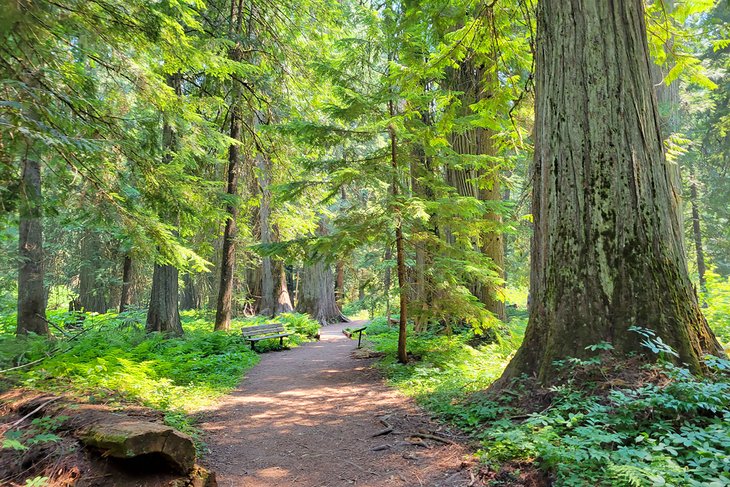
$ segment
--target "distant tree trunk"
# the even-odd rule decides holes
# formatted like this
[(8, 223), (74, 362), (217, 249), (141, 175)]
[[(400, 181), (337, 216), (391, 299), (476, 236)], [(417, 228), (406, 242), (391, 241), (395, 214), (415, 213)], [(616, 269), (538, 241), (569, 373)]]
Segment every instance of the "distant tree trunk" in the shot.
[[(272, 243), (270, 218), (271, 210), (271, 192), (270, 188), (271, 176), (271, 162), (267, 155), (259, 155), (257, 159), (259, 171), (258, 176), (261, 194), (259, 213), (260, 239), (261, 243), (265, 245)], [(271, 316), (275, 313), (277, 306), (277, 296), (275, 296), (275, 288), (274, 275), (272, 265), (272, 260), (270, 256), (263, 256), (261, 266), (261, 298), (259, 308), (259, 314)]]
[[(178, 308), (178, 269), (173, 266), (156, 262), (154, 267), (151, 293), (146, 322), (146, 332), (161, 332), (173, 335), (182, 335), (183, 331), (180, 320)], [(163, 158), (163, 164), (170, 163), (172, 156), (172, 152), (178, 148), (177, 135), (173, 126), (165, 115), (163, 125), (163, 146), (166, 152)], [(177, 73), (168, 76), (167, 82), (174, 90), (178, 96), (182, 96), (182, 76)]]
[(148, 333), (153, 332), (160, 332), (180, 336), (183, 334), (178, 308), (178, 270), (175, 266), (167, 265), (155, 264), (154, 269), (152, 286), (149, 309), (146, 324), (146, 330)]
[[(504, 272), (504, 239), (501, 229), (483, 232), (481, 236), (482, 241), (480, 249), (483, 254), (491, 260), (498, 279), (503, 281), (505, 277)], [(480, 283), (476, 290), (476, 296), (494, 316), (502, 321), (506, 321), (506, 315), (505, 302), (499, 297), (502, 290), (502, 284), (484, 285)], [(490, 187), (480, 189), (480, 200), (485, 201), (501, 201), (502, 197), (498, 175), (494, 175), (490, 180)], [(490, 212), (485, 215), (485, 219), (493, 224), (493, 226), (499, 228), (502, 223), (502, 216), (497, 213)]]
[[(433, 287), (428, 277), (427, 270), (432, 262), (434, 251), (431, 237), (438, 234), (438, 230), (433, 223), (434, 219), (430, 218), (426, 226), (422, 226), (415, 231), (411, 232), (415, 247), (415, 266), (413, 274), (412, 297), (410, 303), (415, 331), (420, 333), (426, 329), (430, 315), (430, 306), (432, 302)], [(433, 163), (432, 158), (426, 154), (425, 148), (417, 143), (414, 147), (414, 155), (411, 159), (410, 168), (411, 189), (413, 195), (426, 201), (432, 201), (435, 197), (434, 192), (428, 181), (434, 176)], [(430, 114), (427, 110), (421, 112), (421, 120), (425, 126), (432, 126), (432, 120)]]
[(46, 320), (43, 259), (42, 211), (41, 170), (40, 163), (31, 159), (22, 159), (21, 182), (19, 194), (19, 252), (17, 321), (16, 334), (20, 336), (32, 333), (45, 336), (49, 335), (48, 324)]
[[(468, 116), (473, 113), (470, 106), (483, 98), (487, 97), (494, 84), (493, 68), (479, 65), (473, 60), (473, 53), (469, 55), (458, 67), (453, 69), (448, 80), (448, 87), (452, 90), (460, 92), (461, 107), (459, 116)], [(500, 176), (498, 170), (493, 168), (483, 169), (447, 167), (447, 180), (457, 191), (458, 195), (476, 198), (482, 201), (502, 201), (500, 189)], [(496, 149), (493, 139), (493, 132), (480, 127), (471, 127), (462, 132), (452, 132), (449, 138), (453, 149), (457, 154), (496, 156)], [(492, 261), (492, 266), (499, 280), (504, 280), (504, 245), (500, 227), (501, 215), (489, 211), (484, 218), (491, 223), (494, 229), (481, 232), (479, 250)], [(506, 317), (504, 302), (497, 297), (501, 291), (500, 284), (486, 284), (481, 282), (472, 284), (472, 291), (479, 301), (498, 319), (505, 321)], [(487, 9), (487, 15), (492, 15), (491, 9)]]
[(125, 255), (123, 262), (122, 284), (121, 291), (119, 311), (120, 313), (125, 311), (132, 302), (132, 295), (131, 291), (132, 285), (132, 260), (130, 255)]
[(288, 313), (293, 311), (293, 308), (288, 289), (286, 270), (285, 267), (281, 261), (277, 261), (274, 267), (275, 274), (278, 275), (277, 286), (277, 300), (275, 314)]
[(345, 265), (343, 260), (337, 260), (335, 268), (335, 296), (337, 304), (341, 307), (344, 300), (345, 294), (344, 284), (345, 276)]
[(300, 289), (299, 299), (296, 311), (308, 314), (323, 325), (332, 324), (347, 321), (337, 306), (334, 294), (334, 280), (332, 270), (322, 259), (305, 266), (301, 274), (302, 278)]
[[(305, 265), (301, 273), (301, 280), (296, 311), (308, 314), (323, 325), (348, 321), (346, 317), (342, 314), (336, 303), (334, 291), (334, 278), (331, 267), (321, 258)], [(318, 233), (325, 236), (327, 231), (324, 218), (320, 222)]]
[(548, 383), (554, 376), (554, 361), (572, 357), (582, 358), (592, 353), (586, 347), (604, 341), (612, 343), (616, 356), (643, 352), (640, 336), (628, 330), (632, 325), (648, 328), (677, 352), (679, 360), (695, 371), (701, 370), (700, 361), (705, 354), (725, 355), (702, 315), (688, 275), (682, 244), (683, 234), (672, 193), (672, 177), (664, 157), (656, 101), (652, 92), (643, 0), (584, 0), (579, 7), (573, 2), (538, 2), (537, 22), (535, 155), (533, 165), (533, 206), (534, 229), (531, 254), (530, 318), (524, 341), (495, 388), (500, 388), (523, 373)]
[(100, 267), (99, 262), (101, 258), (102, 250), (102, 244), (99, 235), (92, 231), (87, 231), (82, 238), (80, 247), (83, 258), (79, 271), (79, 304), (85, 311), (90, 312), (102, 313), (106, 312), (107, 298), (107, 290), (108, 286), (106, 282), (100, 282), (97, 275)]
[(185, 273), (183, 276), (183, 288), (180, 301), (180, 309), (185, 310), (200, 309), (201, 302), (200, 295), (196, 287), (195, 281), (191, 273)]
[(700, 290), (706, 291), (706, 280), (705, 276), (706, 270), (706, 266), (704, 257), (703, 242), (700, 223), (698, 185), (695, 171), (693, 163), (690, 163), (690, 199), (692, 215), (693, 236), (696, 255), (697, 267), (699, 278)]
[[(219, 288), (214, 329), (216, 331), (226, 331), (230, 329), (232, 311), (233, 289), (233, 283), (235, 267), (237, 229), (238, 207), (237, 202), (231, 201), (226, 206), (228, 217), (225, 225), (220, 268), (220, 284)], [(232, 102), (230, 110), (230, 138), (236, 141), (242, 141), (242, 126), (241, 87), (238, 79), (234, 76), (232, 91)], [(237, 197), (238, 189), (240, 151), (238, 143), (232, 143), (229, 147), (226, 194), (233, 198)], [(230, 53), (229, 57), (236, 62), (242, 61), (243, 53), (241, 47), (237, 45)]]
[(386, 305), (386, 323), (390, 324), (391, 311), (390, 298), (390, 291), (392, 278), (391, 273), (390, 261), (392, 258), (392, 244), (386, 241), (386, 246), (384, 254), (384, 259), (386, 263), (386, 267), (384, 272), (383, 283), (383, 294), (385, 299)]

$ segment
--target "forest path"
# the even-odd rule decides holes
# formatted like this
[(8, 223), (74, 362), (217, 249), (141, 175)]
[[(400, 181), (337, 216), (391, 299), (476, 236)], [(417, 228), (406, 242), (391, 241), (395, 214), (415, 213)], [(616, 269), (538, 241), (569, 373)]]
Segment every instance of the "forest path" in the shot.
[[(448, 435), (406, 397), (385, 385), (380, 375), (371, 368), (372, 359), (358, 359), (351, 357), (357, 343), (342, 335), (343, 327), (360, 325), (360, 322), (328, 326), (321, 329), (321, 341), (302, 345), (291, 350), (264, 354), (236, 391), (222, 399), (217, 408), (206, 412), (202, 420), (205, 440), (211, 451), (205, 461), (216, 474), (221, 487), (261, 487), (290, 486), (314, 487), (363, 486), (433, 486), (451, 487), (472, 485), (470, 474), (463, 461), (468, 452), (461, 445), (441, 443), (426, 439), (421, 447), (410, 443), (409, 435), (420, 431)], [(371, 437), (385, 428), (382, 420), (394, 428), (393, 434)], [(375, 452), (371, 449), (385, 445), (389, 447)]]

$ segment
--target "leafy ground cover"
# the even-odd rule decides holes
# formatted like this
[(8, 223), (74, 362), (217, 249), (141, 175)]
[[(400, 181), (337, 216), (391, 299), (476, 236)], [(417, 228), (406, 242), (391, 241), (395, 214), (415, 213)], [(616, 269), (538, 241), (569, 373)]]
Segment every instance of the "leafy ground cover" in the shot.
[[(479, 344), (469, 330), (455, 330), (451, 336), (432, 334), (410, 335), (409, 347), (414, 360), (405, 367), (395, 363), (397, 332), (382, 319), (375, 320), (366, 332), (375, 349), (386, 353), (380, 364), (390, 382), (436, 415), (460, 428), (480, 444), (478, 455), (492, 472), (504, 472), (492, 477), (492, 485), (517, 485), (520, 467), (538, 468), (547, 473), (556, 485), (567, 486), (600, 485), (611, 486), (730, 486), (730, 361), (715, 359), (707, 360), (709, 374), (704, 377), (693, 376), (688, 370), (661, 361), (649, 367), (617, 361), (612, 357), (610, 343), (596, 344), (593, 359), (567, 360), (561, 364), (565, 378), (559, 385), (528, 396), (522, 392), (528, 388), (519, 383), (497, 397), (484, 392), (499, 375), (519, 343), (526, 319), (523, 313), (510, 323), (511, 335), (495, 343)], [(720, 320), (728, 294), (717, 292), (708, 298), (708, 314), (721, 339), (728, 340), (722, 333), (730, 328), (730, 322)], [(637, 328), (638, 338), (646, 341), (648, 353), (666, 354), (667, 350)]]
[[(258, 357), (241, 337), (240, 328), (272, 320), (261, 318), (235, 321), (230, 333), (213, 332), (212, 315), (205, 311), (188, 311), (181, 313), (185, 336), (178, 338), (167, 338), (159, 334), (148, 334), (144, 332), (145, 310), (132, 310), (124, 313), (86, 314), (59, 312), (49, 312), (49, 320), (57, 326), (54, 330), (56, 338), (51, 340), (35, 336), (16, 338), (14, 334), (15, 315), (4, 316), (0, 322), (0, 369), (4, 370), (0, 385), (4, 389), (17, 386), (52, 392), (70, 392), (91, 402), (118, 403), (135, 403), (163, 412), (167, 423), (189, 433), (195, 433), (189, 415), (213, 404), (216, 399), (232, 390), (240, 381), (245, 371), (257, 363)], [(291, 347), (318, 335), (319, 324), (303, 314), (286, 314), (276, 318), (293, 334), (286, 343)], [(262, 352), (279, 345), (278, 340), (260, 342)], [(40, 361), (27, 367), (5, 370), (36, 361)]]

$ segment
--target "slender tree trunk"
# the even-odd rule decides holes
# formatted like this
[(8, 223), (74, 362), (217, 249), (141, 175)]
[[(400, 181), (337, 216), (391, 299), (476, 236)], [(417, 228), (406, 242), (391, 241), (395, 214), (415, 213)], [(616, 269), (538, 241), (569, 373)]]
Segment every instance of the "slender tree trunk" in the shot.
[[(391, 164), (393, 173), (391, 185), (391, 189), (394, 207), (395, 225), (397, 274), (399, 289), (399, 302), (400, 306), (399, 329), (398, 346), (397, 355), (399, 363), (406, 364), (408, 361), (407, 350), (407, 297), (408, 295), (406, 287), (407, 283), (406, 274), (404, 242), (402, 224), (402, 218), (400, 202), (398, 202), (399, 192), (397, 149), (397, 138), (395, 127), (391, 125), (389, 128), (391, 147)], [(393, 102), (389, 100), (389, 113), (392, 118), (395, 114)]]
[(386, 262), (386, 267), (384, 272), (383, 285), (384, 291), (383, 291), (386, 304), (386, 323), (390, 326), (391, 312), (390, 296), (391, 280), (392, 282), (390, 261), (392, 258), (392, 243), (386, 243), (386, 247), (384, 255), (384, 259)]
[[(226, 209), (228, 215), (225, 226), (222, 249), (222, 257), (220, 267), (220, 284), (219, 288), (214, 329), (216, 331), (226, 331), (230, 329), (233, 295), (233, 283), (235, 267), (237, 228), (238, 206), (234, 200), (227, 204)], [(242, 141), (242, 122), (241, 89), (239, 81), (234, 75), (233, 82), (230, 118), (230, 137), (235, 141)], [(226, 193), (235, 199), (238, 192), (238, 186), (240, 155), (240, 149), (239, 144), (234, 142), (229, 147)], [(242, 49), (238, 45), (231, 50), (230, 57), (233, 61), (239, 62), (242, 58)]]
[(125, 255), (123, 262), (122, 283), (120, 300), (119, 313), (124, 312), (132, 302), (132, 295), (131, 291), (132, 285), (132, 277), (133, 263), (130, 255)]
[(706, 266), (704, 257), (703, 242), (700, 223), (698, 185), (695, 171), (694, 164), (690, 162), (690, 198), (692, 217), (693, 237), (696, 255), (697, 267), (699, 278), (700, 290), (706, 291), (706, 280), (705, 276), (706, 270)]
[(32, 333), (45, 336), (49, 334), (45, 311), (45, 300), (43, 258), (41, 167), (38, 161), (26, 158), (22, 160), (19, 200), (19, 252), (17, 321), (16, 334), (20, 336)]
[(701, 359), (706, 353), (725, 355), (702, 315), (688, 275), (682, 244), (683, 235), (673, 194), (672, 177), (664, 157), (656, 103), (652, 88), (642, 0), (584, 0), (579, 7), (573, 2), (539, 1), (537, 19), (535, 158), (533, 164), (533, 210), (534, 228), (531, 255), (530, 319), (522, 345), (495, 387), (500, 388), (523, 373), (548, 383), (553, 377), (554, 361), (571, 357), (584, 357), (592, 353), (586, 347), (604, 341), (612, 343), (615, 354), (642, 353), (641, 337), (628, 329), (633, 326), (648, 328), (678, 353), (678, 360), (698, 372)]
[[(259, 220), (261, 239), (261, 243), (265, 245), (272, 243), (270, 218), (271, 210), (271, 192), (270, 188), (271, 174), (271, 160), (266, 156), (260, 154), (257, 158), (259, 173), (258, 177), (261, 190), (261, 195), (259, 213)], [(267, 315), (274, 315), (277, 307), (277, 297), (275, 294), (275, 288), (274, 275), (271, 256), (263, 256), (261, 266), (261, 299), (258, 314)]]
[[(178, 269), (173, 266), (156, 262), (154, 266), (151, 295), (147, 314), (146, 327), (147, 332), (161, 332), (178, 336), (183, 334), (178, 308)], [(177, 135), (173, 126), (166, 116), (163, 125), (163, 143), (166, 153), (163, 158), (163, 164), (169, 163), (172, 157), (172, 152), (176, 150), (178, 145)], [(180, 73), (169, 75), (167, 82), (175, 91), (178, 96), (182, 96), (182, 82)]]

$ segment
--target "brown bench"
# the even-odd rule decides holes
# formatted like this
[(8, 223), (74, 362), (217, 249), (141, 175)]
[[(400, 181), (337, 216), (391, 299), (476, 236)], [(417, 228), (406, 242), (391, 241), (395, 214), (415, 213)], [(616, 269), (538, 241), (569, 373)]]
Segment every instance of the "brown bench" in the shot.
[(251, 349), (255, 351), (255, 343), (262, 340), (278, 338), (280, 339), (280, 348), (283, 348), (283, 338), (292, 335), (287, 332), (282, 324), (278, 323), (268, 323), (266, 324), (248, 327), (243, 327), (242, 332), (243, 338), (251, 344)]

